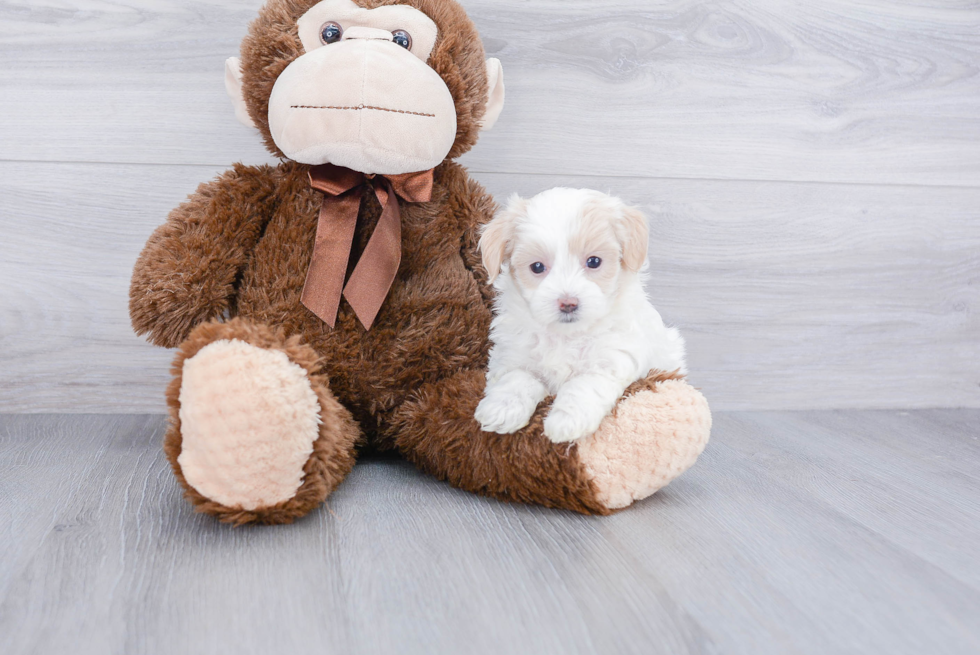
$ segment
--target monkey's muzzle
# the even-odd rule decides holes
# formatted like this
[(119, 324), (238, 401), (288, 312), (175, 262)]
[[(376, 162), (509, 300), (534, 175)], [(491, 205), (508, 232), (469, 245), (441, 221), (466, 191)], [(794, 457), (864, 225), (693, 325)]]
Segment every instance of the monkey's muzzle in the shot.
[(452, 96), (440, 76), (420, 59), (395, 43), (381, 40), (350, 40), (315, 49), (293, 61), (278, 77), (269, 99), (269, 125), (274, 142), (286, 156), (297, 162), (314, 165), (330, 163), (365, 173), (391, 175), (430, 169), (442, 162), (453, 145), (456, 134), (456, 114)]

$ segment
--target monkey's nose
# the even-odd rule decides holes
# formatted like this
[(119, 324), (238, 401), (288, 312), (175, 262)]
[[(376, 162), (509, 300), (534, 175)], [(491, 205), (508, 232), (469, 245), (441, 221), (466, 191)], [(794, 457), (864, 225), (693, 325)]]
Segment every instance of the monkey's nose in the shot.
[(560, 311), (564, 314), (571, 314), (577, 311), (579, 304), (578, 298), (567, 296), (562, 296), (558, 301)]
[(362, 26), (352, 26), (343, 31), (342, 41), (355, 39), (372, 40), (381, 40), (392, 41), (393, 37), (392, 33), (386, 30)]

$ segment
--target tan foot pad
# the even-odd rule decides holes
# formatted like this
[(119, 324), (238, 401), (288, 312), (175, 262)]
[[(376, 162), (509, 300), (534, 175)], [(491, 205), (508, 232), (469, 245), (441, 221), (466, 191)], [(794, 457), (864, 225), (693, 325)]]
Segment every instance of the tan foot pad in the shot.
[(293, 497), (303, 481), (303, 467), (310, 456), (320, 423), (319, 403), (304, 369), (293, 362), (282, 351), (260, 348), (238, 340), (218, 340), (206, 346), (184, 362), (179, 396), (182, 443), (178, 462), (188, 483), (201, 494), (228, 507), (250, 510), (274, 505)]
[(578, 453), (581, 461), (597, 488), (598, 500), (609, 509), (622, 508), (657, 491), (692, 466), (707, 444), (710, 431), (711, 417), (707, 402), (697, 390), (681, 380), (667, 380), (658, 384), (656, 392), (644, 390), (621, 400), (614, 413), (603, 421), (596, 433), (578, 442)]

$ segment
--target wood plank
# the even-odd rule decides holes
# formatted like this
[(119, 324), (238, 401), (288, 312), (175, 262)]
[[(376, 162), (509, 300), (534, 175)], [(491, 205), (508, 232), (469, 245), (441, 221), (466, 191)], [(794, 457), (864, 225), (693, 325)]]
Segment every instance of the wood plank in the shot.
[[(688, 0), (614, 0), (598, 4), (581, 0), (468, 0), (464, 3), (480, 29), (489, 53), (504, 61), (509, 101), (498, 125), (465, 160), (474, 170), (492, 172), (624, 175), (667, 177), (950, 185), (980, 185), (980, 13), (974, 3), (958, 0), (923, 4), (866, 1), (711, 3)], [(0, 55), (7, 64), (0, 73), (1, 158), (10, 160), (81, 161), (226, 165), (235, 160), (267, 160), (254, 133), (236, 123), (222, 87), (223, 59), (235, 53), (257, 1), (71, 0), (67, 3), (46, 0), (0, 17)]]
[[(642, 179), (479, 174), (478, 178), (500, 198), (515, 190), (528, 195), (555, 185), (598, 187), (644, 207), (651, 217), (653, 276), (647, 288), (666, 319), (680, 327), (688, 341), (692, 381), (703, 389), (716, 409), (779, 408), (980, 406), (980, 314), (972, 309), (980, 305), (980, 190), (677, 180), (655, 184)], [(222, 169), (197, 167), (0, 163), (0, 223), (5, 237), (0, 246), (0, 338), (5, 364), (0, 373), (0, 409), (6, 411), (161, 412), (171, 355), (132, 336), (127, 313), (128, 282), (132, 265), (148, 235), (183, 197)]]
[[(978, 184), (980, 83), (974, 73), (980, 52), (980, 14), (974, 5), (962, 2), (931, 3), (930, 8), (889, 2), (802, 2), (702, 3), (693, 1), (590, 3), (523, 3), (519, 14), (499, 3), (470, 10), (504, 64), (512, 63), (514, 85), (492, 147), (474, 150), (471, 166), (486, 171), (877, 183)], [(954, 159), (944, 162), (942, 152), (949, 152)], [(517, 24), (528, 32), (514, 35)]]
[[(871, 412), (718, 414), (713, 439), (697, 466), (659, 494), (617, 515), (601, 518), (502, 503), (459, 492), (397, 460), (375, 459), (360, 463), (323, 508), (290, 527), (231, 529), (194, 513), (182, 500), (160, 451), (163, 417), (0, 415), (0, 519), (17, 518), (0, 541), (0, 651), (97, 653), (252, 652), (695, 653), (973, 653), (980, 645), (977, 559), (962, 559), (953, 572), (926, 558), (914, 541), (979, 548), (980, 540), (955, 522), (980, 519), (980, 491), (931, 466), (917, 472), (927, 493), (917, 497), (927, 535), (916, 535), (915, 510), (881, 512), (874, 527), (852, 515), (862, 501), (871, 509), (908, 485), (905, 474), (919, 465), (913, 450), (958, 443), (964, 454), (957, 466), (980, 470), (975, 439), (980, 412), (946, 410), (926, 413)], [(862, 449), (879, 461), (868, 484), (851, 479)], [(941, 501), (956, 495), (971, 509), (951, 508)]]

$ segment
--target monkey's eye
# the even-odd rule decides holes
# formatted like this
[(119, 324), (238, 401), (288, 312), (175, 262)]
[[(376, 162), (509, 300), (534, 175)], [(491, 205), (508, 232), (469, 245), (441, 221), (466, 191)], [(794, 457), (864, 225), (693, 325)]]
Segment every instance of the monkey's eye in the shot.
[(412, 37), (407, 31), (400, 29), (392, 32), (392, 39), (394, 43), (406, 49), (410, 49), (412, 44)]
[(323, 24), (320, 30), (320, 39), (323, 44), (330, 44), (340, 41), (344, 30), (340, 24), (331, 21)]
[(602, 262), (601, 258), (595, 256), (591, 256), (586, 260), (586, 264), (588, 268), (595, 269), (599, 268)]
[(541, 262), (534, 262), (529, 266), (533, 274), (539, 275), (545, 272), (546, 266)]

